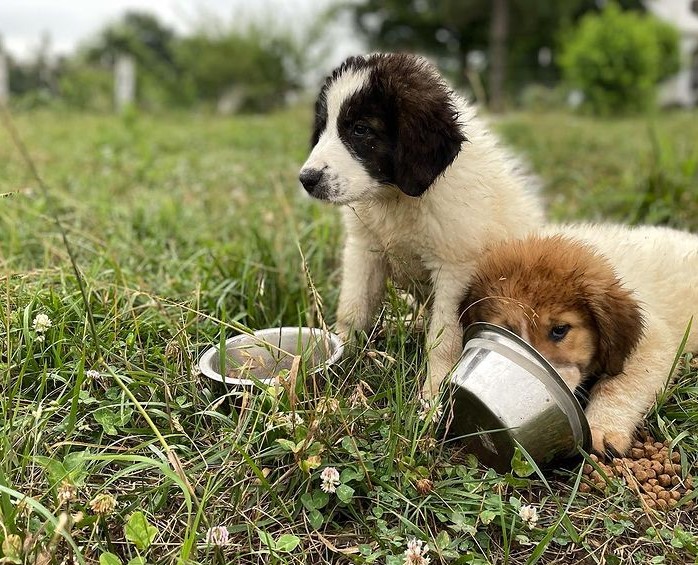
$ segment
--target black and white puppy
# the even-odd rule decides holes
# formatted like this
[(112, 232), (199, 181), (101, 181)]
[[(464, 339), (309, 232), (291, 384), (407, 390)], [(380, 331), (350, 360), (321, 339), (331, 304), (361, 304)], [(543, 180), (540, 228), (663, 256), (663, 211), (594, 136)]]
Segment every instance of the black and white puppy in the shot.
[(543, 212), (535, 194), (523, 186), (529, 181), (513, 156), (501, 147), (466, 103), (424, 58), (408, 54), (375, 54), (367, 57), (350, 57), (327, 78), (316, 101), (311, 153), (300, 172), (300, 181), (312, 197), (342, 205), (346, 232), (343, 260), (343, 275), (337, 315), (337, 330), (346, 337), (354, 330), (367, 330), (383, 296), (388, 275), (398, 284), (427, 283), (432, 299), (428, 337), (428, 373), (423, 394), (432, 397), (460, 355), (462, 334), (458, 321), (458, 307), (462, 289), (473, 273), (475, 261), (485, 246), (500, 240), (519, 237), (543, 224)]

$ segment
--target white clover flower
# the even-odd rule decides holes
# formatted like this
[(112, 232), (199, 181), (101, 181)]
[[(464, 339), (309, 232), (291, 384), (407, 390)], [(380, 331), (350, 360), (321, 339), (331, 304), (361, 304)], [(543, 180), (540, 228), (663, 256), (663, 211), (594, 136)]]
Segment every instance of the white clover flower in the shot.
[(316, 411), (320, 414), (333, 414), (339, 411), (340, 405), (339, 401), (333, 397), (322, 397), (318, 402), (316, 406)]
[(336, 488), (340, 485), (340, 475), (337, 469), (333, 467), (326, 467), (322, 472), (320, 477), (322, 481), (321, 490), (326, 493), (332, 493), (336, 492)]
[(225, 546), (229, 544), (229, 533), (226, 527), (222, 526), (213, 526), (207, 530), (205, 541), (207, 545), (211, 545), (219, 547)]
[(99, 379), (101, 376), (100, 372), (96, 370), (92, 369), (85, 371), (85, 376), (90, 379), (93, 380)]
[(45, 341), (45, 335), (43, 334), (38, 334), (37, 336), (36, 334), (35, 341), (38, 343), (44, 343)]
[(60, 505), (67, 503), (75, 499), (77, 495), (77, 489), (73, 484), (66, 480), (64, 480), (60, 485), (57, 491), (57, 497)]
[(268, 431), (276, 428), (281, 427), (290, 432), (296, 427), (302, 425), (304, 422), (303, 418), (296, 412), (291, 413), (287, 412), (277, 412), (272, 415), (267, 422), (266, 427)]
[(523, 522), (528, 525), (529, 529), (533, 529), (535, 527), (538, 520), (538, 514), (537, 510), (534, 506), (530, 505), (522, 505), (519, 510), (519, 515)]
[(423, 421), (429, 418), (432, 423), (437, 423), (443, 414), (443, 408), (440, 402), (434, 399), (430, 400), (420, 398), (421, 407), (418, 415), (419, 420)]
[(115, 497), (112, 494), (104, 493), (96, 496), (89, 504), (92, 511), (96, 514), (104, 517), (110, 515), (115, 510), (117, 502)]
[(431, 561), (429, 557), (426, 556), (429, 550), (429, 546), (420, 540), (413, 538), (407, 542), (407, 549), (404, 553), (405, 558), (404, 561), (404, 565), (428, 565)]
[(33, 321), (32, 326), (35, 331), (39, 334), (43, 334), (52, 326), (52, 322), (46, 314), (41, 313), (36, 315)]

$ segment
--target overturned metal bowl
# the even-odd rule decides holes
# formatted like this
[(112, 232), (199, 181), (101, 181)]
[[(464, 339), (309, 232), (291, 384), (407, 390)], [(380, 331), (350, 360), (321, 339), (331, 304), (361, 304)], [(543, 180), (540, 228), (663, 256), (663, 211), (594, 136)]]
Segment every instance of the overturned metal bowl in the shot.
[(481, 462), (501, 472), (510, 471), (515, 448), (519, 444), (538, 464), (545, 465), (554, 459), (571, 457), (577, 454), (580, 447), (589, 451), (591, 434), (585, 415), (575, 396), (549, 362), (529, 344), (510, 331), (489, 323), (475, 323), (465, 330), (463, 353), (448, 382), (445, 397), (450, 410), (447, 414), (448, 432), (462, 439)]
[(251, 386), (257, 383), (272, 383), (283, 370), (291, 370), (295, 357), (299, 357), (309, 373), (319, 372), (335, 363), (341, 358), (343, 351), (343, 344), (339, 336), (321, 329), (305, 327), (279, 327), (259, 330), (249, 334), (242, 334), (228, 339), (225, 343), (225, 370), (221, 370), (222, 358), (218, 346), (210, 347), (199, 359), (199, 368), (202, 374), (214, 380), (236, 386)]

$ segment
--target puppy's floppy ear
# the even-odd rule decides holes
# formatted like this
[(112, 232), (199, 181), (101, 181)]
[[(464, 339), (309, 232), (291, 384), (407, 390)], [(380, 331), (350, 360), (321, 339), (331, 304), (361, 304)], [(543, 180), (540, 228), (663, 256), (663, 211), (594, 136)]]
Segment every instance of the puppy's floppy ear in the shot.
[(436, 179), (453, 161), (461, 149), (461, 145), (466, 139), (458, 122), (458, 112), (453, 103), (450, 91), (446, 85), (434, 78), (425, 79), (425, 84), (419, 84), (399, 90), (396, 97), (397, 111), (397, 129), (395, 157), (395, 174), (396, 184), (405, 194), (416, 197), (424, 193)]
[(589, 289), (586, 299), (588, 307), (594, 319), (599, 333), (598, 338), (597, 364), (598, 370), (610, 376), (618, 375), (622, 372), (625, 360), (633, 351), (642, 337), (644, 328), (644, 321), (639, 303), (632, 297), (632, 293), (623, 287), (616, 278), (610, 286), (596, 285)]

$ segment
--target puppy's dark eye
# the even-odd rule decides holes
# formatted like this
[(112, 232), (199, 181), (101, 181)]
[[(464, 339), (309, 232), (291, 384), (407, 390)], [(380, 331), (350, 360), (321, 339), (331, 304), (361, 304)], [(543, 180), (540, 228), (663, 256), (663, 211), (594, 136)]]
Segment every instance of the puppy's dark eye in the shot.
[(564, 324), (562, 325), (558, 325), (554, 326), (550, 329), (549, 336), (552, 341), (558, 342), (565, 338), (569, 331), (571, 327), (569, 324)]
[(371, 129), (367, 126), (364, 124), (358, 123), (354, 125), (353, 131), (353, 135), (357, 137), (364, 137), (371, 133)]

